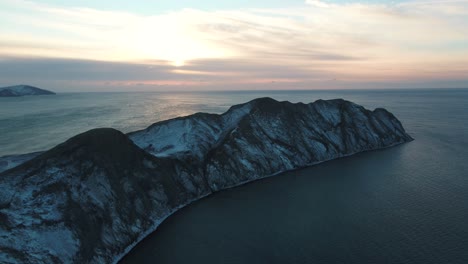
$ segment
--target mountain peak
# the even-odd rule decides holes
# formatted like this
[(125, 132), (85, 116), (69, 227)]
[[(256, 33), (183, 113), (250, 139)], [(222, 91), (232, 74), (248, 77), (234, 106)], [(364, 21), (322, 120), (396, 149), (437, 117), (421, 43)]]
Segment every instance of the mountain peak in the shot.
[(20, 84), (22, 85), (17, 85), (0, 88), (0, 97), (14, 97), (30, 95), (53, 95), (56, 93), (36, 87), (28, 85)]
[[(56, 164), (62, 163), (64, 157), (68, 157), (72, 162), (90, 161), (104, 167), (115, 167), (123, 170), (128, 169), (137, 169), (131, 166), (133, 166), (144, 158), (151, 159), (153, 158), (136, 146), (126, 135), (119, 131), (111, 128), (100, 128), (93, 129), (75, 136), (40, 155), (25, 163), (26, 167), (41, 164), (50, 164), (52, 160), (61, 161)], [(23, 169), (23, 166), (18, 167)]]

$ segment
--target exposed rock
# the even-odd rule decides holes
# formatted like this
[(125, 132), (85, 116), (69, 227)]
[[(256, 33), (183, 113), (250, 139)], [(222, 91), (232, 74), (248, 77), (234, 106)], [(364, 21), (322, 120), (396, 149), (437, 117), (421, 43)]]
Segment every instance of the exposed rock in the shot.
[(179, 208), (210, 193), (285, 171), (363, 151), (388, 147), (412, 140), (395, 117), (384, 109), (369, 111), (358, 105), (342, 100), (319, 101), (309, 104), (280, 102), (267, 98), (260, 98), (245, 104), (234, 106), (222, 115), (205, 114), (201, 113), (157, 123), (144, 130), (125, 135), (115, 129), (97, 129), (81, 134), (34, 158), (17, 167), (0, 174), (0, 253), (0, 262), (11, 262), (52, 263), (56, 262), (103, 263), (115, 261), (135, 243), (154, 230), (160, 222)]
[(319, 162), (368, 150), (383, 148), (410, 141), (411, 137), (406, 133), (401, 124), (393, 115), (384, 109), (369, 111), (358, 105), (341, 99), (324, 101), (320, 100), (310, 104), (278, 102), (270, 98), (260, 98), (245, 104), (235, 106), (222, 115), (198, 114), (157, 123), (144, 130), (130, 133), (129, 137), (140, 147), (156, 157), (176, 157), (180, 159), (193, 159), (198, 161), (204, 170), (204, 174), (211, 188), (215, 191), (269, 175), (313, 164)]

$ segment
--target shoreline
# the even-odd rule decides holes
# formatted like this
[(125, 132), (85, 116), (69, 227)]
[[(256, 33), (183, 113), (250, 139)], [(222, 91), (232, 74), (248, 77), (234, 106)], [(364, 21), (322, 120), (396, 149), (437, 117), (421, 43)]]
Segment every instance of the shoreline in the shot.
[[(222, 114), (197, 113), (192, 115), (157, 122), (143, 130), (127, 133), (110, 128), (93, 129), (75, 136), (40, 155), (29, 154), (5, 156), (11, 161), (0, 160), (0, 167), (10, 167), (0, 175), (10, 176), (16, 173), (27, 173), (31, 166), (40, 167), (34, 171), (42, 182), (41, 188), (49, 189), (50, 170), (56, 173), (56, 165), (65, 170), (53, 175), (51, 181), (58, 181), (67, 176), (75, 181), (63, 181), (64, 191), (74, 187), (81, 191), (82, 180), (73, 176), (84, 174), (92, 179), (113, 180), (100, 185), (92, 181), (85, 185), (90, 194), (77, 202), (98, 206), (102, 203), (92, 195), (100, 189), (106, 193), (126, 196), (132, 189), (121, 189), (118, 179), (128, 179), (128, 187), (133, 187), (143, 193), (142, 199), (154, 206), (144, 213), (131, 202), (126, 204), (128, 211), (145, 220), (144, 226), (138, 225), (128, 231), (131, 236), (126, 238), (117, 238), (118, 234), (109, 230), (112, 240), (97, 240), (95, 246), (100, 248), (81, 256), (75, 254), (61, 257), (70, 260), (87, 259), (93, 262), (119, 263), (142, 241), (157, 230), (164, 221), (183, 208), (212, 194), (282, 174), (365, 152), (382, 150), (415, 140), (404, 129), (401, 123), (393, 114), (382, 108), (372, 110), (343, 99), (317, 100), (308, 104), (280, 101), (265, 96), (242, 104), (234, 105)], [(70, 231), (70, 241), (86, 242), (94, 239), (84, 227), (66, 224), (66, 230)], [(134, 225), (135, 219), (113, 211), (125, 224), (120, 230), (126, 230)], [(139, 167), (150, 189), (141, 189), (139, 180), (134, 177)], [(157, 194), (166, 199), (182, 196), (182, 198), (163, 206), (158, 201)], [(90, 166), (97, 166), (86, 175), (80, 162), (91, 160)], [(92, 207), (85, 205), (76, 219), (88, 220), (82, 212), (88, 212)], [(157, 182), (147, 181), (169, 168), (169, 174), (163, 174)], [(34, 187), (38, 179), (27, 178)], [(308, 132), (290, 134), (291, 129)], [(9, 211), (25, 208), (19, 204)], [(96, 169), (104, 169), (104, 179)], [(156, 197), (146, 193), (154, 189)], [(99, 211), (99, 217), (105, 217), (104, 211)], [(109, 224), (103, 223), (99, 228), (109, 227)], [(110, 159), (102, 159), (95, 155), (102, 155)], [(38, 250), (42, 242), (38, 236)], [(271, 133), (264, 132), (266, 128), (271, 128)], [(72, 213), (73, 207), (64, 210)], [(57, 212), (64, 211), (57, 205)], [(63, 157), (69, 158), (62, 164)], [(327, 144), (332, 144), (331, 151)], [(67, 172), (67, 167), (74, 168)], [(30, 200), (36, 201), (35, 195)], [(349, 117), (356, 115), (356, 119)]]
[[(216, 192), (212, 192), (192, 200), (185, 204), (181, 205), (175, 209), (169, 212), (169, 214), (158, 220), (156, 222), (150, 229), (144, 232), (121, 253), (117, 255), (111, 263), (113, 264), (117, 264), (129, 253), (142, 241), (146, 238), (153, 233), (157, 231), (158, 227), (167, 219), (180, 210), (190, 205), (195, 202), (199, 201), (214, 194)], [(340, 159), (350, 157), (362, 153), (384, 150), (402, 145), (406, 143), (409, 143), (415, 139), (407, 142), (403, 142), (397, 143), (387, 146), (375, 149), (361, 151), (317, 162), (311, 163), (307, 165), (300, 167), (292, 169), (280, 171), (263, 177), (245, 181), (241, 182), (238, 184), (224, 188), (221, 191), (232, 189), (254, 182), (277, 176), (284, 173), (296, 171), (307, 168), (327, 162)]]

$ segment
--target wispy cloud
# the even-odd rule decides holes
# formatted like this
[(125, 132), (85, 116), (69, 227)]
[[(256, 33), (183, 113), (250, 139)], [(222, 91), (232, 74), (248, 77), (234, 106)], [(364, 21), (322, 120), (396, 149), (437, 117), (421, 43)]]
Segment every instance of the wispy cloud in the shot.
[[(99, 60), (104, 62), (90, 64), (103, 66), (106, 62), (114, 62), (103, 68), (111, 69), (108, 73), (100, 71), (86, 73), (93, 82), (110, 82), (113, 76), (117, 82), (146, 82), (174, 84), (178, 81), (187, 85), (207, 86), (228, 83), (294, 83), (306, 87), (315, 88), (315, 84), (331, 80), (347, 82), (352, 86), (363, 81), (389, 83), (402, 82), (468, 80), (468, 1), (410, 1), (399, 4), (366, 4), (358, 3), (336, 4), (331, 1), (307, 0), (302, 7), (275, 9), (254, 9), (207, 11), (188, 9), (149, 16), (125, 12), (96, 10), (82, 7), (62, 8), (21, 0), (4, 0), (0, 5), (0, 24), (4, 25), (0, 32), (0, 60), (12, 62), (11, 58), (41, 58), (67, 59), (67, 61)], [(153, 65), (157, 71), (157, 75), (134, 65)], [(123, 65), (131, 65), (130, 74), (113, 75), (126, 69)], [(8, 83), (7, 76), (3, 74), (0, 81)], [(136, 70), (143, 71), (142, 75), (135, 74)]]
[(317, 0), (306, 0), (306, 3), (317, 7), (324, 8), (328, 8), (332, 6), (330, 4), (323, 1)]

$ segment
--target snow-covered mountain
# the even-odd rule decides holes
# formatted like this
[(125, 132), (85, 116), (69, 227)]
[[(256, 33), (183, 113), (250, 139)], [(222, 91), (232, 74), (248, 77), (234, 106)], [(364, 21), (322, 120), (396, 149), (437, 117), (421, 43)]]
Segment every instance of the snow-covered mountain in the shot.
[(309, 104), (280, 102), (267, 98), (262, 98), (240, 105), (234, 106), (222, 115), (206, 114), (201, 113), (157, 123), (144, 130), (125, 135), (115, 129), (95, 129), (79, 135), (13, 169), (0, 173), (0, 217), (0, 262), (39, 263), (65, 262), (88, 263), (106, 263), (115, 261), (136, 243), (156, 228), (162, 220), (179, 208), (210, 193), (289, 170), (364, 151), (389, 147), (413, 140), (395, 117), (383, 108), (370, 111), (358, 105), (344, 100), (317, 101)]
[(157, 157), (173, 157), (183, 160), (194, 160), (200, 163), (204, 170), (204, 174), (213, 190), (218, 190), (286, 170), (290, 170), (323, 161), (353, 154), (358, 152), (391, 146), (411, 140), (410, 136), (406, 134), (400, 122), (390, 113), (383, 109), (377, 109), (373, 112), (353, 103), (341, 99), (325, 101), (319, 100), (310, 104), (295, 104), (288, 102), (278, 102), (270, 98), (260, 98), (245, 104), (234, 106), (222, 115), (206, 114), (202, 113), (157, 123), (144, 130), (130, 133), (129, 137), (136, 145)]
[(30, 95), (54, 95), (55, 93), (50, 91), (27, 85), (18, 85), (14, 86), (11, 86), (0, 88), (0, 97), (14, 97)]

